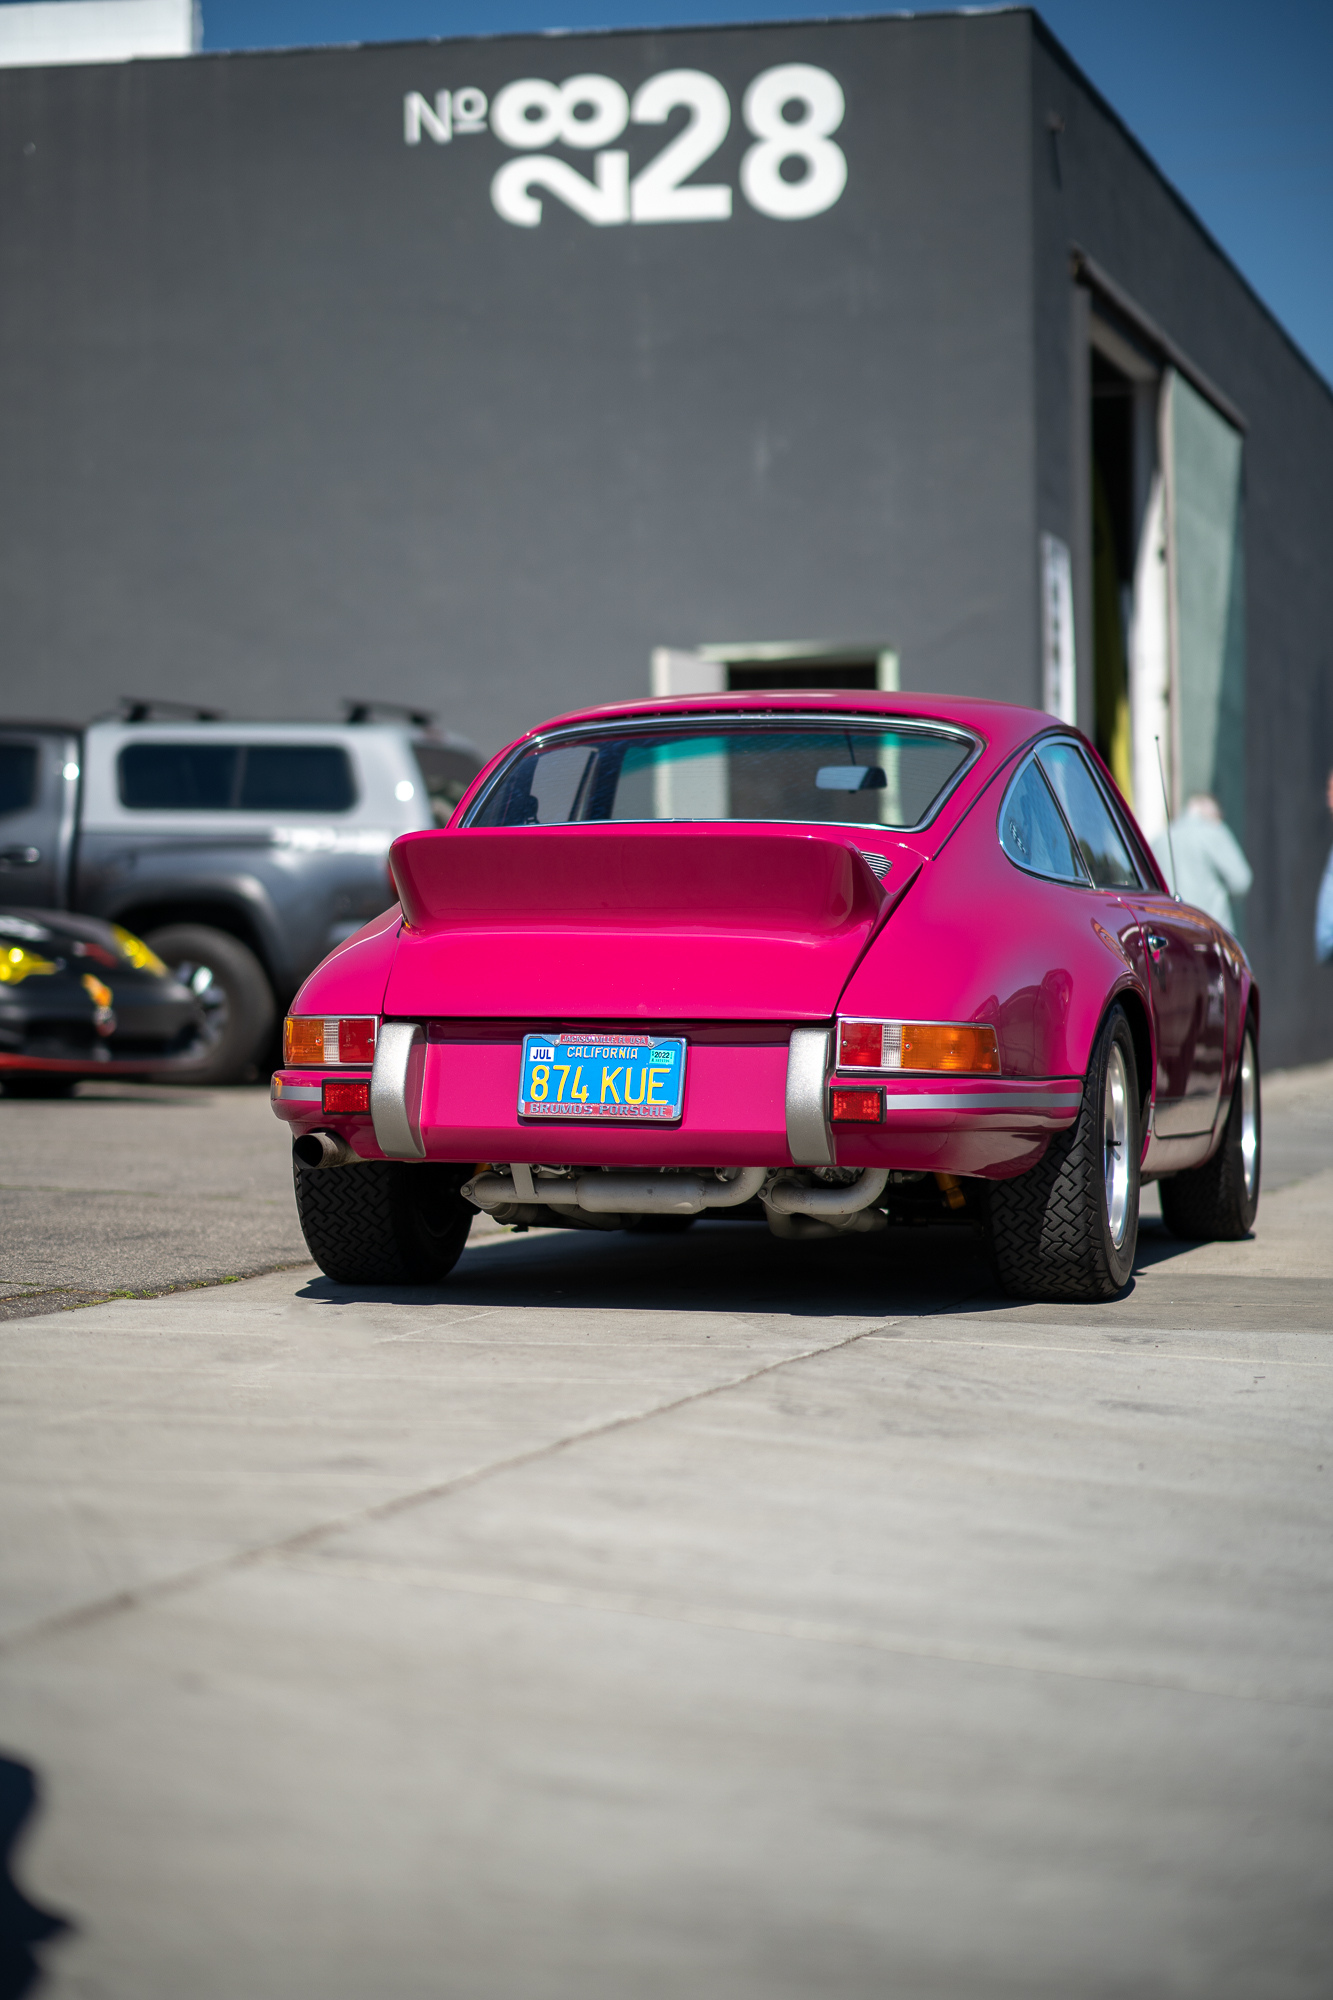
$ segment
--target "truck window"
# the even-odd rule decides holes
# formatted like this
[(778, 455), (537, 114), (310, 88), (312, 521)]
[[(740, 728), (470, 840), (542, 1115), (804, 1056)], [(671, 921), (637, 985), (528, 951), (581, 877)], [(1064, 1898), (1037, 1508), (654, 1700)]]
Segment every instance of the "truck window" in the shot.
[(161, 810), (226, 810), (232, 805), (238, 753), (236, 747), (212, 744), (180, 743), (138, 743), (123, 748), (118, 759), (120, 803), (132, 809)]
[(333, 745), (239, 745), (155, 742), (126, 745), (118, 759), (120, 802), (131, 809), (188, 811), (343, 812), (355, 802), (356, 792), (347, 752)]
[(33, 805), (36, 796), (38, 767), (38, 750), (34, 744), (0, 744), (0, 816), (27, 810)]
[(342, 812), (353, 806), (356, 796), (348, 755), (342, 749), (330, 746), (249, 746), (245, 753), (239, 800), (240, 810), (275, 811)]
[(444, 826), (482, 764), (464, 750), (417, 740), (412, 746), (432, 808), (436, 825)]

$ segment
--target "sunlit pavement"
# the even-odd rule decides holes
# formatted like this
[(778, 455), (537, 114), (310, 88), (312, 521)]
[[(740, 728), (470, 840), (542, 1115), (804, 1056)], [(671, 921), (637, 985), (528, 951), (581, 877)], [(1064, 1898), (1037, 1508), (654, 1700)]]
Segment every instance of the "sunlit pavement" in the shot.
[(60, 2000), (417, 2000), (417, 1996), (893, 1996), (1322, 1996), (1333, 1986), (1333, 1065), (1269, 1087), (1269, 1185), (1253, 1242), (1188, 1249), (1148, 1226), (1133, 1290), (1105, 1308), (1021, 1307), (996, 1299), (971, 1234), (944, 1230), (801, 1247), (739, 1224), (703, 1223), (678, 1240), (553, 1233), (479, 1239), (440, 1293), (352, 1293), (302, 1266), (230, 1284), (60, 1311), (88, 1292), (201, 1283), (300, 1258), (282, 1143), (256, 1093), (147, 1094), (112, 1125), (99, 1104), (3, 1105), (10, 1189), (2, 1356), (0, 1750), (36, 1770), (45, 1798), (15, 1865), (26, 1895), (78, 1927), (42, 1951)]

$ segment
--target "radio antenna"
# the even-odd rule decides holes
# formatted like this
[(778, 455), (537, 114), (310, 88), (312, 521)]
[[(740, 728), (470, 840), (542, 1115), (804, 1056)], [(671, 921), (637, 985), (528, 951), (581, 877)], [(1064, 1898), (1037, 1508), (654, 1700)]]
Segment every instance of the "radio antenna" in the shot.
[(1166, 830), (1172, 880), (1172, 895), (1175, 900), (1180, 900), (1171, 827), (1171, 815), (1159, 735), (1154, 737), (1166, 819)]

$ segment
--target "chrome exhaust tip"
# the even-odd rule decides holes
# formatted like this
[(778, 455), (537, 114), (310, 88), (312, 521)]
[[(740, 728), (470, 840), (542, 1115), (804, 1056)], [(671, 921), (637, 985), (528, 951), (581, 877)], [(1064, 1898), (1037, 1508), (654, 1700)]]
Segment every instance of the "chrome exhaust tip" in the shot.
[(343, 1138), (336, 1133), (320, 1130), (301, 1135), (293, 1143), (293, 1156), (298, 1163), (308, 1168), (320, 1168), (342, 1166), (359, 1162), (359, 1157)]

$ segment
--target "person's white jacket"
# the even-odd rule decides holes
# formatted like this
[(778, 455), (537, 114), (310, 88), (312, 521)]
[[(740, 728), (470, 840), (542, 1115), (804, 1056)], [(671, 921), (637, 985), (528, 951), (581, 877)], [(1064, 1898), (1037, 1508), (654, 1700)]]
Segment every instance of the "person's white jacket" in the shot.
[(1154, 853), (1170, 886), (1181, 899), (1204, 910), (1231, 931), (1235, 925), (1232, 898), (1247, 894), (1254, 878), (1242, 849), (1224, 822), (1214, 799), (1202, 797), (1190, 800), (1185, 813), (1172, 822), (1169, 843), (1164, 833), (1153, 843)]

